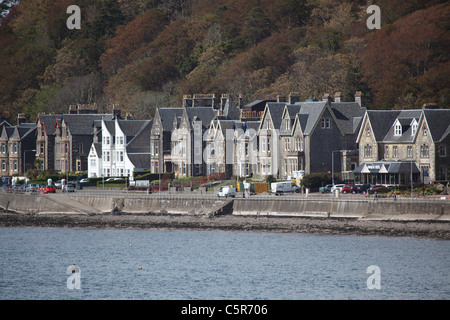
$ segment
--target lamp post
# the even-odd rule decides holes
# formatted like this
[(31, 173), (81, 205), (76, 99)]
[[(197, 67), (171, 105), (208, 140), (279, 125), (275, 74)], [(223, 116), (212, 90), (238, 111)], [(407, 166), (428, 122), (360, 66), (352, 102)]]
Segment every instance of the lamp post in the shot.
[(26, 150), (24, 151), (23, 164), (23, 174), (25, 174), (26, 170), (26, 152), (36, 152), (36, 150), (34, 149), (32, 150)]

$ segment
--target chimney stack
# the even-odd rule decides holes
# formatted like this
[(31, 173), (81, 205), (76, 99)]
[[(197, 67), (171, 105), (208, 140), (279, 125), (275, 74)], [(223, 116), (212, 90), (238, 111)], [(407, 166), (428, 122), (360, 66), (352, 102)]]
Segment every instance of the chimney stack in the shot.
[(289, 104), (293, 104), (300, 101), (300, 97), (298, 93), (299, 92), (291, 92), (289, 95), (288, 100)]
[(361, 91), (357, 91), (355, 94), (355, 102), (359, 104), (362, 108), (363, 102), (363, 95)]
[(121, 118), (121, 110), (119, 108), (119, 104), (113, 104), (113, 110), (112, 108), (113, 118)]
[(329, 94), (327, 93), (325, 93), (322, 98), (322, 102), (323, 101), (331, 102), (331, 98)]
[(19, 125), (26, 122), (26, 118), (24, 113), (19, 113), (17, 116), (17, 125)]
[(343, 96), (341, 92), (336, 92), (335, 95), (334, 102), (343, 102)]
[(283, 95), (277, 95), (277, 100), (278, 104), (280, 102), (286, 102), (286, 97)]

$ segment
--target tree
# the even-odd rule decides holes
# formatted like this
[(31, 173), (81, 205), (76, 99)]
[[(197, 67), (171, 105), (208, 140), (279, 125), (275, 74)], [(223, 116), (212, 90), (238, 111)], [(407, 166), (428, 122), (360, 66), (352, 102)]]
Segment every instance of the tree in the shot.
[(245, 21), (244, 27), (242, 33), (243, 36), (248, 44), (252, 45), (256, 45), (260, 41), (270, 35), (270, 25), (271, 23), (268, 17), (261, 7), (258, 6), (253, 8), (249, 13)]
[(299, 27), (305, 24), (305, 22), (309, 16), (309, 12), (308, 7), (305, 0), (284, 0), (279, 2), (275, 9), (276, 17), (279, 22), (280, 20), (282, 24), (286, 24), (290, 27)]
[[(370, 35), (365, 49), (362, 53), (362, 69), (364, 73), (365, 79), (374, 92), (374, 104), (382, 108), (391, 108), (407, 96), (410, 101), (412, 96), (420, 100), (421, 92), (428, 91), (427, 96), (432, 96), (432, 83), (421, 82), (420, 78), (424, 77), (436, 67), (437, 71), (449, 61), (448, 35), (450, 10), (448, 5), (438, 5), (427, 9), (417, 11), (401, 19), (397, 20), (394, 24), (386, 26), (377, 32)], [(440, 97), (447, 102), (448, 98)], [(441, 94), (446, 91), (440, 90)], [(436, 91), (433, 95), (438, 96)], [(418, 103), (413, 103), (416, 107)]]
[(113, 36), (115, 32), (117, 27), (122, 24), (125, 20), (125, 18), (117, 1), (118, 0), (103, 0), (97, 2), (98, 10), (99, 12), (95, 19), (93, 24), (94, 28), (94, 35), (97, 39), (105, 37), (109, 38)]
[(156, 38), (160, 32), (164, 29), (168, 22), (162, 12), (157, 10), (151, 10), (141, 15), (129, 23), (118, 28), (115, 36), (106, 42), (106, 49), (104, 53), (100, 58), (100, 65), (103, 71), (106, 75), (111, 76), (117, 73), (117, 70), (129, 63), (135, 58), (132, 54), (143, 45), (150, 42)]

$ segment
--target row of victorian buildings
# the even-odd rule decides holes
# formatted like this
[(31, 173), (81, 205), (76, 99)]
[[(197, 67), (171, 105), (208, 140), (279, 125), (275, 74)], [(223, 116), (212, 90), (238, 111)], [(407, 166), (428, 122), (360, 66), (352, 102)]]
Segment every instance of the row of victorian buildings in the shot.
[(99, 114), (94, 106), (72, 106), (67, 114), (39, 114), (35, 122), (27, 124), (20, 113), (16, 125), (12, 125), (6, 120), (0, 121), (0, 176), (22, 175), (26, 170), (34, 168), (64, 172), (88, 172), (88, 177), (129, 177), (134, 171), (147, 170), (154, 172), (173, 172), (176, 177), (221, 174), (226, 177), (236, 176), (265, 178), (270, 175), (280, 179), (286, 179), (303, 170), (305, 174), (316, 172), (328, 172), (341, 173), (343, 179), (371, 183), (404, 184), (411, 182), (423, 182), (448, 181), (450, 176), (450, 110), (438, 109), (432, 105), (424, 105), (423, 109), (399, 110), (368, 110), (364, 107), (362, 93), (356, 92), (354, 101), (344, 101), (340, 92), (332, 96), (326, 94), (320, 99), (303, 101), (294, 93), (271, 100), (258, 100), (243, 106), (241, 97), (234, 99), (228, 95), (202, 95), (184, 96), (181, 107), (159, 108), (152, 120), (134, 120), (127, 114), (124, 118), (117, 107), (111, 113)]

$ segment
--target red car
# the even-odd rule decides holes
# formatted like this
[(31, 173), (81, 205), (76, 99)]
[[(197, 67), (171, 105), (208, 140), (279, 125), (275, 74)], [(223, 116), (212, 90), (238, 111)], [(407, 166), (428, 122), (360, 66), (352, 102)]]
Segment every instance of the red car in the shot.
[(56, 190), (54, 186), (52, 185), (47, 185), (44, 189), (44, 193), (56, 193)]
[(346, 193), (351, 192), (353, 187), (354, 187), (354, 184), (345, 184), (344, 187), (343, 187), (341, 192), (345, 194)]

